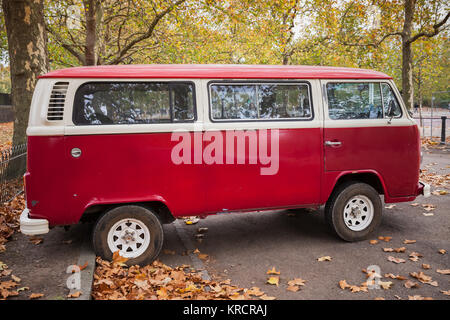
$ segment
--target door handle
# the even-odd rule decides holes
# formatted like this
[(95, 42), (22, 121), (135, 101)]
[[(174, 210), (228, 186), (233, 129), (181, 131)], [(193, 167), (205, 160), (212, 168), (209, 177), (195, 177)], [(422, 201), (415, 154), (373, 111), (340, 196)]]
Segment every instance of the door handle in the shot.
[(325, 141), (325, 145), (328, 146), (341, 146), (342, 144), (342, 142), (340, 141)]

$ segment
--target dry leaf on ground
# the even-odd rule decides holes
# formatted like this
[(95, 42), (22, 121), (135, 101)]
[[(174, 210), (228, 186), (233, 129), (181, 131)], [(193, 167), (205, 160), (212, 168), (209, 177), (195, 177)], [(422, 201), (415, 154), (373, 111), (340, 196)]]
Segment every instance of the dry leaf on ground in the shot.
[(266, 274), (271, 275), (280, 275), (280, 272), (275, 269), (275, 267), (272, 267), (274, 268), (268, 270)]
[(319, 262), (327, 261), (331, 261), (332, 258), (329, 256), (324, 256), (317, 259)]
[(81, 295), (82, 294), (81, 291), (78, 291), (71, 294), (69, 294), (68, 293), (67, 298), (79, 298)]
[(406, 239), (402, 242), (405, 244), (411, 244), (416, 243), (416, 240), (410, 240)]
[(412, 288), (418, 288), (420, 287), (418, 283), (410, 280), (407, 280), (404, 284), (405, 287), (409, 289)]
[(440, 270), (442, 269), (438, 269), (435, 271), (441, 274), (448, 275), (450, 275), (450, 269)]
[(278, 286), (279, 284), (279, 277), (277, 276), (271, 276), (273, 277), (269, 277), (267, 280), (268, 285), (269, 284)]
[(406, 260), (400, 258), (396, 258), (392, 256), (390, 256), (386, 259), (389, 261), (393, 262), (397, 264), (401, 263), (405, 263)]

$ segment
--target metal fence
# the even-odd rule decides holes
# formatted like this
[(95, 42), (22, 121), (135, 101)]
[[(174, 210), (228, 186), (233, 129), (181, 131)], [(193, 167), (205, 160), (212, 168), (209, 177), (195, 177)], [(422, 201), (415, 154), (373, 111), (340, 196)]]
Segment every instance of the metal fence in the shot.
[(419, 126), (420, 128), (422, 138), (423, 137), (428, 137), (432, 138), (441, 139), (444, 137), (444, 140), (450, 136), (450, 111), (441, 109), (440, 111), (432, 113), (428, 112), (424, 112), (420, 115), (418, 112), (414, 113), (414, 118)]
[(23, 191), (23, 181), (22, 177), (26, 170), (26, 166), (27, 144), (21, 144), (1, 151), (0, 154), (0, 203), (9, 202), (15, 197)]

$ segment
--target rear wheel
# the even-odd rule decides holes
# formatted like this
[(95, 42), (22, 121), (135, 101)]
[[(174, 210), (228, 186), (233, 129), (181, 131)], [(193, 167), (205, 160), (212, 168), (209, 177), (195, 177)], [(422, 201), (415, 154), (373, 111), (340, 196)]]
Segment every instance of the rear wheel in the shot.
[(367, 184), (355, 182), (351, 182), (342, 185), (335, 190), (328, 201), (325, 207), (325, 216), (328, 223), (334, 232), (342, 239), (348, 241), (357, 241), (365, 239), (378, 227), (381, 221), (382, 213), (382, 203), (378, 193), (374, 188)]
[(114, 252), (118, 251), (121, 256), (129, 259), (127, 262), (128, 266), (137, 264), (141, 265), (148, 264), (155, 260), (159, 254), (161, 250), (163, 242), (163, 231), (161, 223), (155, 214), (150, 210), (140, 206), (130, 205), (126, 205), (109, 210), (98, 220), (94, 229), (93, 238), (93, 242), (95, 253), (102, 258), (110, 261)]

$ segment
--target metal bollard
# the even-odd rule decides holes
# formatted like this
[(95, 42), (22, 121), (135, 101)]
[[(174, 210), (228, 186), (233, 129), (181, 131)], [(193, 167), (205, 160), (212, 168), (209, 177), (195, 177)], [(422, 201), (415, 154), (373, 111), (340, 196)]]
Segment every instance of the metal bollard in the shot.
[(440, 143), (441, 145), (445, 145), (446, 143), (446, 123), (447, 117), (445, 116), (441, 116), (442, 121), (441, 130), (441, 139)]

